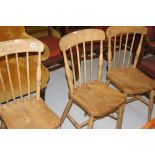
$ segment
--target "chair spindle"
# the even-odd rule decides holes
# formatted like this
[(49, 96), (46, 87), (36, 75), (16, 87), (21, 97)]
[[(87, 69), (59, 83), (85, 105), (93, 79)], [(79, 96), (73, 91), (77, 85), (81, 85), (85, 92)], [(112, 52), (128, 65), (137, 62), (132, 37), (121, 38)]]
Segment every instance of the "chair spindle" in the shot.
[(28, 93), (28, 99), (30, 100), (31, 97), (30, 92), (30, 77), (29, 64), (29, 54), (30, 53), (26, 52), (26, 61), (27, 75), (27, 80), (28, 84), (27, 82), (28, 86), (28, 91), (27, 89)]
[(12, 96), (14, 101), (15, 101), (15, 97), (13, 87), (11, 75), (10, 70), (8, 58), (8, 55), (5, 55), (5, 58), (7, 67), (7, 71), (10, 85), (11, 89)]
[(19, 62), (18, 53), (14, 54), (16, 55), (16, 62), (17, 68), (18, 80), (19, 86), (20, 94), (21, 100), (23, 98), (22, 93), (21, 80), (20, 70), (19, 66)]

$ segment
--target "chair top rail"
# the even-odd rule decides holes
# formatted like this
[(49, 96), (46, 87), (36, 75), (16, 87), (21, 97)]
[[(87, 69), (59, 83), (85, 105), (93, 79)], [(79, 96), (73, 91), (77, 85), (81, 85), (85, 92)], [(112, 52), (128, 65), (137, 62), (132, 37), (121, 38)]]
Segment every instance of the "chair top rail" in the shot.
[(17, 53), (32, 52), (43, 52), (44, 47), (43, 43), (35, 39), (14, 39), (16, 40), (12, 40), (0, 42), (0, 55), (1, 57), (7, 55)]
[(84, 30), (79, 30), (66, 35), (67, 36), (65, 36), (61, 39), (59, 44), (60, 48), (63, 52), (78, 44), (85, 42), (93, 41), (104, 40), (105, 38), (105, 34), (103, 30), (97, 29), (82, 29)]
[(110, 38), (121, 34), (122, 32), (122, 34), (129, 33), (137, 33), (145, 35), (147, 32), (147, 28), (143, 26), (111, 26), (113, 27), (109, 27), (106, 32), (107, 37)]

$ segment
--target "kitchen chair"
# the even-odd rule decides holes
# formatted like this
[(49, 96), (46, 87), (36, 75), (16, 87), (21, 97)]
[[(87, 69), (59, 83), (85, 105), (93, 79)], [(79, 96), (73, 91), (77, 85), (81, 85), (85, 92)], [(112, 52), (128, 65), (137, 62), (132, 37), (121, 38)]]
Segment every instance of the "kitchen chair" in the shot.
[[(131, 101), (139, 100), (146, 104), (149, 108), (148, 109), (148, 122), (151, 118), (151, 117), (153, 106), (153, 100), (155, 85), (155, 81), (150, 78), (144, 74), (136, 67), (140, 53), (144, 35), (148, 32), (146, 27), (137, 27), (135, 26), (131, 27), (127, 26), (121, 27), (122, 26), (117, 26), (115, 27), (109, 27), (106, 32), (108, 39), (108, 72), (107, 76), (108, 80), (108, 83), (112, 83), (114, 85), (121, 91), (129, 97), (131, 97), (130, 99), (126, 100), (126, 103), (133, 102)], [(150, 98), (149, 103), (141, 96), (145, 93), (149, 93), (150, 94)], [(133, 53), (134, 52), (132, 52), (134, 44), (136, 44), (137, 48), (135, 58)], [(132, 35), (132, 41), (128, 42), (129, 35), (131, 37)], [(114, 44), (111, 44), (111, 39), (114, 39)], [(125, 37), (125, 42), (122, 42), (122, 38)], [(130, 50), (128, 52), (127, 47), (130, 47)], [(140, 40), (135, 40), (136, 36)], [(124, 48), (122, 48), (122, 45), (124, 45)], [(117, 51), (116, 47), (119, 47)], [(115, 43), (120, 42), (117, 44)]]
[[(60, 121), (58, 117), (46, 104), (40, 97), (41, 79), (41, 52), (43, 52), (44, 46), (41, 42), (34, 39), (18, 39), (14, 40), (6, 41), (0, 43), (0, 58), (5, 60), (3, 64), (5, 70), (0, 70), (0, 88), (2, 92), (0, 95), (0, 117), (2, 121), (2, 127), (9, 128), (58, 128), (60, 124)], [(32, 66), (32, 64), (29, 60), (30, 53), (36, 53), (38, 56), (36, 64)], [(12, 67), (9, 60), (11, 57), (15, 57), (16, 62), (16, 66)], [(19, 54), (25, 54), (25, 59), (22, 60), (22, 65), (19, 62), (19, 58), (20, 60)], [(27, 97), (23, 93), (23, 85), (27, 84)], [(30, 89), (35, 86), (36, 88), (35, 94), (31, 95)], [(19, 99), (15, 98), (15, 94), (17, 91), (20, 95)], [(32, 78), (35, 79), (35, 83), (33, 83), (29, 80)], [(8, 97), (12, 94), (13, 101)], [(22, 66), (23, 65), (27, 66), (24, 69)], [(3, 99), (3, 98), (5, 98), (5, 103)]]
[[(116, 128), (121, 128), (123, 116), (124, 108), (124, 104), (126, 96), (121, 93), (110, 88), (104, 83), (102, 82), (103, 62), (104, 64), (103, 53), (103, 42), (105, 38), (105, 34), (104, 31), (97, 29), (85, 29), (70, 33), (63, 37), (60, 41), (59, 45), (64, 57), (65, 69), (67, 80), (69, 91), (69, 100), (63, 113), (61, 119), (61, 124), (63, 123), (66, 117), (69, 119), (76, 128), (81, 128), (88, 125), (88, 128), (93, 128), (94, 121), (101, 118), (106, 117), (104, 116), (109, 116), (117, 120)], [(69, 113), (69, 112), (73, 104), (74, 103), (81, 108), (82, 108), (89, 117), (89, 119), (81, 124), (78, 124)], [(95, 66), (93, 55), (94, 55), (93, 48), (93, 43), (99, 40), (100, 52), (97, 67), (98, 65), (98, 69), (95, 80), (93, 77), (93, 73), (96, 71), (92, 68)], [(85, 44), (90, 42), (91, 50), (86, 52)], [(75, 70), (74, 62), (76, 57), (78, 64), (78, 70)], [(91, 56), (90, 60), (86, 59), (86, 56), (89, 51)], [(77, 71), (79, 75), (78, 81), (76, 80), (75, 71)], [(90, 70), (88, 71), (87, 65), (90, 65)], [(118, 115), (111, 115), (116, 111)], [(79, 52), (79, 46), (83, 48)], [(84, 61), (80, 65), (80, 59)], [(68, 54), (70, 54), (70, 59), (68, 58)], [(70, 69), (70, 65), (72, 66), (72, 70)], [(75, 56), (75, 51), (78, 56)], [(71, 63), (69, 62), (71, 58)], [(89, 75), (86, 73), (89, 72)], [(74, 50), (74, 55), (73, 53)]]

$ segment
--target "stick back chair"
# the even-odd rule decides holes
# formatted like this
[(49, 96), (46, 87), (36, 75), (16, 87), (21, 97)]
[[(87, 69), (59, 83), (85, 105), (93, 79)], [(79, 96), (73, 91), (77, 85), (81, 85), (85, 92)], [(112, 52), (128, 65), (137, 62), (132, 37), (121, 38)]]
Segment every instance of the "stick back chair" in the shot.
[[(148, 109), (148, 120), (150, 120), (153, 107), (153, 100), (155, 85), (155, 81), (154, 81), (144, 74), (136, 67), (141, 50), (144, 35), (148, 32), (146, 27), (141, 27), (135, 26), (131, 27), (127, 26), (121, 27), (122, 26), (117, 26), (115, 27), (109, 27), (106, 32), (108, 39), (108, 72), (107, 77), (109, 81), (108, 82), (113, 84), (126, 95), (131, 97), (130, 99), (126, 100), (126, 103), (133, 102), (131, 101), (139, 100), (146, 104), (149, 108)], [(150, 95), (150, 99), (149, 103), (141, 96), (145, 93), (149, 93)], [(133, 46), (136, 45), (136, 50), (135, 57), (133, 52)], [(130, 43), (128, 40), (129, 36), (131, 37), (132, 35), (132, 40)], [(122, 38), (125, 37), (124, 42), (122, 42)], [(114, 41), (113, 45), (111, 42), (112, 38)], [(130, 47), (130, 50), (127, 50), (127, 47)], [(139, 38), (138, 41), (134, 38)], [(117, 48), (118, 50), (115, 49)]]
[[(4, 65), (6, 69), (4, 70), (0, 70), (0, 89), (3, 95), (0, 98), (5, 98), (6, 102), (2, 100), (0, 106), (0, 116), (2, 123), (2, 127), (7, 128), (55, 128), (59, 127), (60, 122), (58, 117), (45, 103), (40, 97), (41, 79), (41, 53), (44, 49), (44, 45), (39, 41), (35, 39), (18, 39), (14, 40), (6, 41), (0, 43), (0, 58), (5, 60)], [(27, 96), (23, 96), (22, 87), (23, 89), (23, 78), (26, 78), (22, 75), (23, 69), (19, 63), (19, 54), (25, 54), (25, 60), (22, 65), (26, 65), (26, 75), (27, 81), (26, 79), (27, 87)], [(29, 59), (29, 55), (33, 52), (38, 53), (38, 58), (36, 67), (32, 69)], [(30, 92), (30, 89), (34, 83), (31, 83), (30, 78), (33, 76), (36, 80), (35, 84), (36, 90), (36, 94), (32, 95)], [(13, 68), (9, 63), (9, 59), (15, 56), (16, 62), (16, 67)], [(15, 90), (14, 88), (18, 89), (20, 93), (20, 97), (15, 99)], [(12, 96), (13, 100), (9, 100), (8, 96), (9, 96), (10, 91)]]
[[(103, 42), (105, 39), (105, 35), (104, 31), (97, 29), (85, 29), (70, 33), (63, 37), (60, 41), (60, 48), (63, 53), (65, 66), (65, 70), (69, 89), (69, 100), (63, 113), (61, 119), (61, 124), (63, 123), (66, 117), (67, 117), (76, 128), (81, 128), (88, 125), (88, 128), (93, 128), (94, 121), (107, 115), (117, 120), (116, 128), (121, 128), (123, 116), (124, 108), (124, 103), (126, 96), (121, 93), (110, 88), (100, 80), (102, 80), (103, 62), (104, 64), (103, 53)], [(87, 115), (88, 113), (89, 119), (81, 124), (78, 123), (69, 113), (70, 109), (73, 104), (74, 103), (84, 110)], [(92, 74), (95, 72), (95, 65), (93, 55), (94, 55), (93, 50), (93, 43), (99, 40), (100, 53), (97, 66), (98, 66), (97, 75), (95, 79)], [(85, 45), (90, 41), (91, 50), (87, 51)], [(91, 57), (90, 60), (86, 59), (87, 52), (90, 52)], [(75, 70), (74, 61), (78, 62), (78, 69), (79, 70)], [(111, 113), (114, 113), (117, 109), (118, 117), (113, 116)], [(78, 80), (76, 80), (75, 73), (77, 71), (79, 76)], [(79, 46), (83, 47), (79, 52)], [(68, 60), (68, 53), (70, 53), (70, 56)], [(84, 61), (80, 63), (80, 59)], [(72, 70), (70, 69), (70, 65), (72, 66)], [(76, 56), (74, 55), (76, 51)], [(71, 60), (71, 65), (70, 62), (70, 58)]]

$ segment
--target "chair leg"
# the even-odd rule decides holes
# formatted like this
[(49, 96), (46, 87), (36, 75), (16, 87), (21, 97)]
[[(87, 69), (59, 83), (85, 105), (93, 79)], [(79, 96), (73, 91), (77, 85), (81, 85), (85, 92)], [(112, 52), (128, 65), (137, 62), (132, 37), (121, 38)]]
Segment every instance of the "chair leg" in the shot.
[(119, 129), (121, 129), (122, 125), (123, 117), (125, 106), (125, 102), (118, 110), (118, 116), (116, 128)]
[(94, 121), (94, 117), (92, 116), (91, 115), (89, 121), (88, 125), (88, 129), (92, 129), (93, 127)]
[(154, 90), (152, 90), (150, 94), (149, 106), (148, 113), (148, 122), (149, 120), (150, 122), (152, 113), (154, 101)]
[(40, 90), (40, 96), (45, 102), (45, 96), (46, 88), (44, 88)]
[(65, 108), (65, 109), (61, 117), (61, 125), (63, 123), (67, 115), (70, 110), (71, 107), (73, 103), (73, 101), (74, 100), (70, 99), (69, 100), (66, 107)]

